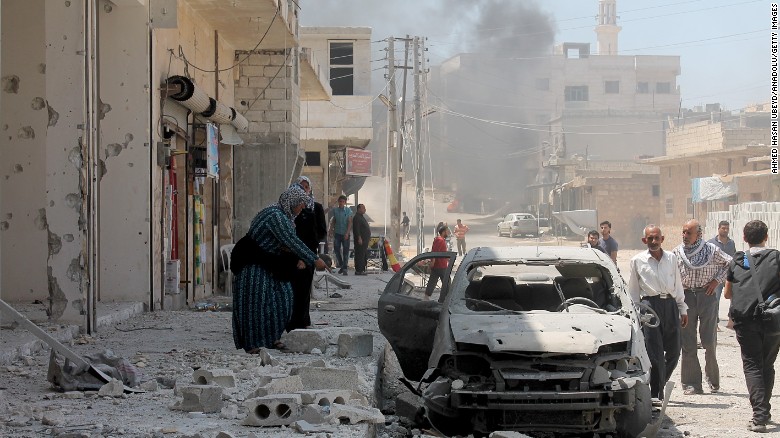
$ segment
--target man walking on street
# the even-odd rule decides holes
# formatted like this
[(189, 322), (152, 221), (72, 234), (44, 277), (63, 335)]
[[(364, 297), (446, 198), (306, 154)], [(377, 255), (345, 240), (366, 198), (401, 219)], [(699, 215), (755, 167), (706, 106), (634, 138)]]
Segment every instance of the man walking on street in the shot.
[[(724, 220), (719, 222), (717, 235), (707, 242), (714, 244), (727, 254), (733, 258), (736, 252), (735, 241), (729, 238), (730, 225), (729, 222)], [(719, 305), (724, 286), (724, 282), (716, 286), (715, 292), (717, 301), (717, 306), (716, 315), (719, 315)], [(719, 322), (719, 316), (717, 320)]]
[(705, 375), (711, 392), (719, 392), (719, 369), (716, 356), (717, 337), (716, 333), (717, 317), (717, 305), (714, 288), (725, 281), (728, 265), (733, 259), (714, 244), (703, 241), (701, 227), (697, 220), (691, 219), (683, 225), (683, 243), (674, 249), (680, 271), (688, 310), (689, 324), (682, 329), (682, 347), (681, 378), (684, 395), (703, 394), (702, 383), (702, 372), (697, 353), (697, 328), (705, 354)]
[(737, 341), (740, 346), (746, 385), (753, 414), (747, 429), (754, 432), (766, 432), (768, 423), (771, 419), (771, 400), (775, 379), (774, 364), (780, 350), (780, 335), (768, 333), (764, 328), (762, 319), (759, 313), (759, 305), (776, 299), (771, 296), (780, 290), (780, 257), (777, 250), (765, 248), (768, 237), (768, 226), (758, 219), (746, 223), (743, 233), (745, 242), (749, 245), (749, 251), (736, 253), (734, 259), (730, 264), (724, 294), (727, 299), (731, 299), (729, 315), (733, 319)]
[(603, 251), (612, 259), (615, 264), (617, 264), (618, 243), (615, 239), (611, 237), (611, 223), (608, 221), (604, 221), (600, 223), (600, 228), (602, 237), (599, 241), (599, 245)]
[(469, 226), (462, 224), (461, 219), (457, 219), (455, 228), (454, 233), (456, 238), (458, 254), (459, 256), (463, 255), (467, 252), (466, 247), (465, 235), (469, 230)]
[(334, 235), (334, 253), (340, 268), (338, 272), (346, 276), (349, 259), (349, 240), (352, 224), (352, 210), (346, 207), (347, 196), (341, 195), (338, 198), (338, 207), (334, 208), (331, 220), (331, 229)]
[(401, 221), (402, 229), (401, 233), (404, 238), (404, 240), (408, 242), (409, 241), (410, 223), (410, 218), (408, 217), (406, 212), (403, 212), (403, 216)]
[(671, 376), (679, 360), (681, 344), (680, 327), (686, 327), (688, 320), (686, 303), (676, 256), (670, 252), (664, 251), (661, 247), (664, 237), (659, 227), (654, 225), (648, 225), (644, 230), (642, 241), (648, 248), (647, 252), (642, 252), (633, 257), (630, 262), (629, 292), (634, 302), (641, 302), (649, 306), (657, 313), (659, 320), (659, 327), (652, 328), (645, 326), (643, 330), (647, 352), (652, 365), (650, 375), (651, 398), (657, 403), (663, 399), (664, 386)]
[[(424, 300), (429, 300), (433, 293), (440, 278), (442, 282), (440, 296), (438, 301), (442, 303), (446, 295), (449, 287), (450, 279), (446, 272), (448, 267), (449, 259), (445, 257), (443, 258), (435, 258), (431, 267), (431, 271), (426, 288)], [(432, 245), (431, 252), (444, 252), (448, 251), (446, 240), (449, 235), (449, 229), (446, 224), (440, 223), (437, 228), (438, 235), (434, 240)]]
[(358, 204), (357, 208), (357, 212), (354, 217), (352, 223), (352, 227), (355, 241), (354, 252), (355, 275), (366, 275), (368, 246), (371, 235), (370, 227), (365, 217), (366, 207), (362, 204)]

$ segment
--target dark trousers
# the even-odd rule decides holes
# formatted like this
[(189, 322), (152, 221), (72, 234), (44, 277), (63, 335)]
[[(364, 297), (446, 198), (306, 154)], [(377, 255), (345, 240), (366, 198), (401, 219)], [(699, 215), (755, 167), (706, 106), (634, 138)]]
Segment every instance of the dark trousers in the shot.
[(305, 328), (312, 325), (309, 312), (310, 306), (311, 290), (314, 272), (314, 266), (308, 266), (302, 270), (298, 270), (298, 272), (291, 282), (293, 293), (293, 303), (291, 315), (286, 327), (286, 331)]
[(663, 299), (658, 296), (643, 297), (641, 301), (650, 306), (658, 315), (660, 322), (659, 326), (655, 328), (644, 327), (643, 330), (647, 352), (652, 365), (650, 372), (651, 397), (663, 399), (664, 386), (671, 376), (679, 361), (681, 348), (680, 317), (676, 301), (671, 297)]
[(450, 280), (449, 276), (447, 274), (447, 268), (432, 268), (426, 288), (425, 294), (430, 297), (433, 293), (438, 282), (440, 278), (442, 282), (440, 293), (439, 302), (443, 302), (444, 298), (445, 298), (448, 291)]
[(349, 258), (349, 248), (350, 244), (348, 236), (340, 234), (334, 234), (334, 253), (335, 257), (340, 269), (346, 271), (348, 266)]
[(363, 243), (359, 244), (355, 240), (354, 255), (354, 266), (356, 272), (365, 272), (367, 267), (368, 245), (368, 238), (362, 238)]
[(685, 301), (688, 306), (688, 325), (681, 330), (682, 345), (681, 382), (684, 389), (691, 388), (702, 390), (702, 372), (697, 351), (697, 330), (705, 353), (705, 373), (707, 381), (711, 387), (719, 388), (719, 368), (716, 355), (717, 336), (716, 332), (717, 322), (717, 298), (714, 293), (707, 296), (703, 287), (698, 289), (685, 289)]
[(761, 320), (747, 319), (733, 322), (737, 340), (740, 346), (744, 372), (749, 398), (753, 411), (753, 421), (757, 424), (765, 424), (769, 421), (771, 408), (770, 400), (772, 395), (775, 378), (774, 363), (780, 349), (780, 335), (767, 335), (762, 328)]

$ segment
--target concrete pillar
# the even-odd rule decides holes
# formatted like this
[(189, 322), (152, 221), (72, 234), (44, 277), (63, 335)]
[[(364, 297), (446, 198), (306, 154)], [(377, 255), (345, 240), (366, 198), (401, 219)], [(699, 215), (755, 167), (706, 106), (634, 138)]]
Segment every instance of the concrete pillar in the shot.
[[(234, 149), (235, 205), (234, 235), (237, 239), (245, 234), (253, 218), (261, 209), (278, 200), (279, 195), (300, 172), (299, 162), (303, 153), (300, 147), (300, 86), (297, 75), (293, 71), (297, 63), (293, 62), (297, 49), (255, 51), (241, 64), (235, 90), (236, 109), (249, 120), (248, 133), (242, 134), (245, 144)], [(237, 51), (236, 56), (243, 58), (248, 53)]]

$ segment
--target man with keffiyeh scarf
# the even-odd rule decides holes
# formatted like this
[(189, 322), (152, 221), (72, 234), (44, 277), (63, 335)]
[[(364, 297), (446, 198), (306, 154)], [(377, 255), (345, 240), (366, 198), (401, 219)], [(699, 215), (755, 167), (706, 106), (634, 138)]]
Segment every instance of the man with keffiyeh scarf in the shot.
[(706, 379), (711, 392), (718, 392), (720, 386), (718, 365), (716, 355), (717, 336), (716, 331), (718, 318), (717, 313), (717, 297), (714, 292), (718, 284), (725, 282), (728, 266), (732, 258), (715, 245), (703, 240), (701, 226), (697, 220), (691, 219), (683, 225), (683, 243), (674, 249), (681, 275), (685, 296), (685, 301), (688, 306), (688, 325), (682, 329), (681, 379), (684, 395), (703, 394), (702, 383), (702, 372), (697, 353), (697, 326), (702, 346), (705, 350), (705, 369)]

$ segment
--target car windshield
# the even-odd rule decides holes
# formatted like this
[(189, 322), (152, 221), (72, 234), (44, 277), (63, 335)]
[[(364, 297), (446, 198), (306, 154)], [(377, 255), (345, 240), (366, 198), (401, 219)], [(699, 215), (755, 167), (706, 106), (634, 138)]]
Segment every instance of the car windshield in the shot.
[(600, 264), (577, 261), (530, 261), (526, 263), (514, 262), (482, 262), (460, 267), (451, 288), (450, 309), (453, 313), (488, 312), (556, 312), (564, 308), (570, 311), (597, 312), (616, 312), (623, 306), (620, 297), (614, 293), (614, 281), (609, 270)]

